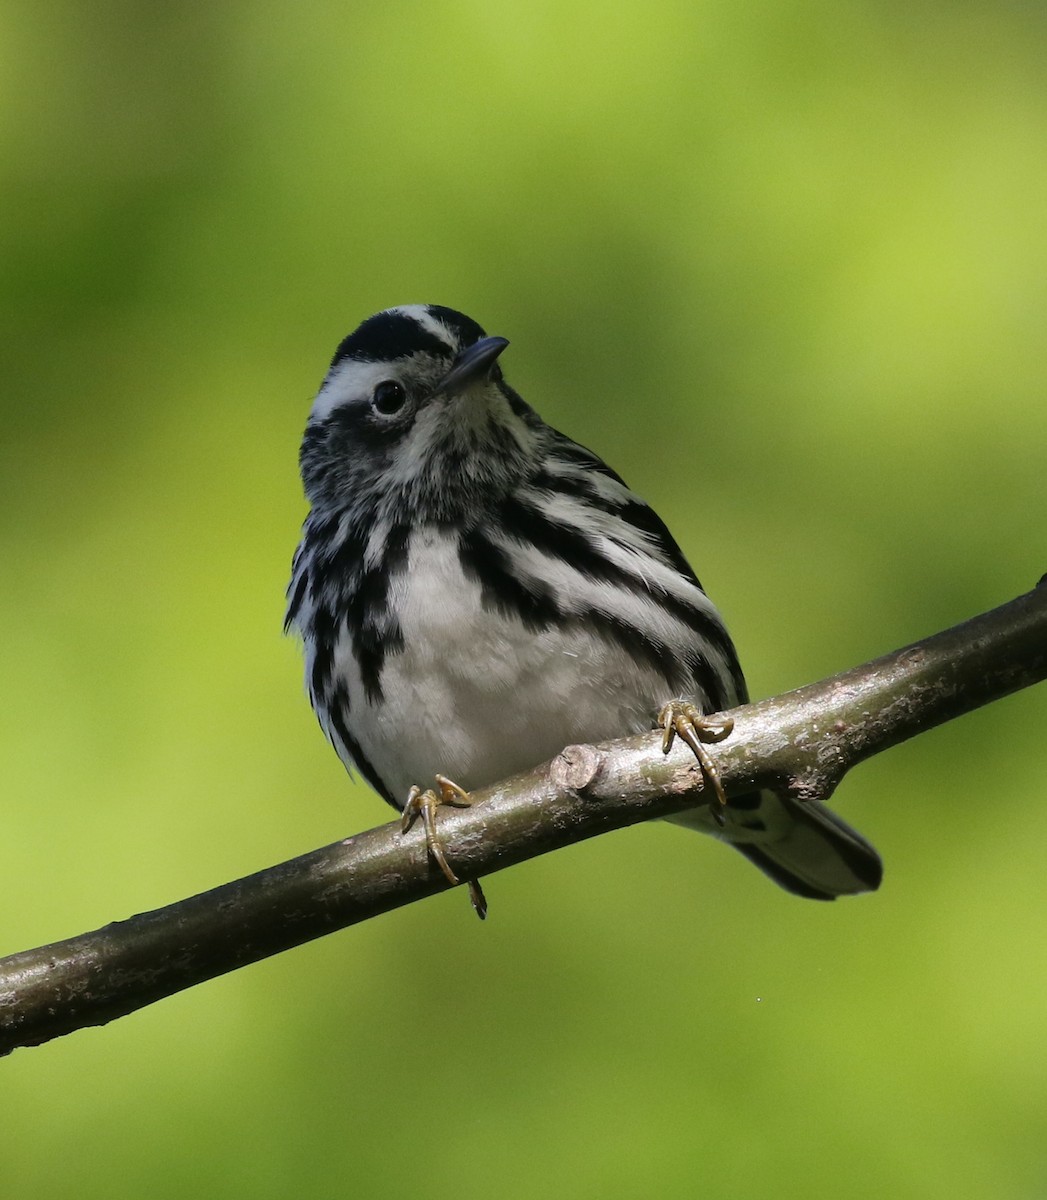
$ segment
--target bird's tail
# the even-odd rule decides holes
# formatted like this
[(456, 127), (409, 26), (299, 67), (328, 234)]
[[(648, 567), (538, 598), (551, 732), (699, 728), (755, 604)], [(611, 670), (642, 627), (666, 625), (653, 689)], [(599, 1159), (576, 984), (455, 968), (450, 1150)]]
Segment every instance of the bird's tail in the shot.
[(707, 807), (671, 817), (672, 822), (698, 829), (732, 845), (785, 890), (804, 897), (823, 900), (877, 890), (882, 878), (882, 861), (872, 845), (828, 808), (819, 802), (800, 802), (765, 791), (729, 800), (723, 828), (715, 824)]

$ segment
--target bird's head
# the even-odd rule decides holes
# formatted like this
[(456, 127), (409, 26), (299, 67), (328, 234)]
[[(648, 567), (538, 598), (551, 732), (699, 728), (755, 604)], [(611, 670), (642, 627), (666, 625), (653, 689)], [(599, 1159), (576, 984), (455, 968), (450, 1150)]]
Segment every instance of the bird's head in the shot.
[(307, 495), (315, 508), (349, 512), (382, 509), (397, 519), (449, 520), (507, 489), (535, 455), (540, 422), (518, 395), (505, 383), (498, 360), (509, 341), (488, 335), (475, 321), (447, 307), (413, 305), (387, 309), (366, 320), (340, 344), (311, 410), (301, 449), (301, 469)]

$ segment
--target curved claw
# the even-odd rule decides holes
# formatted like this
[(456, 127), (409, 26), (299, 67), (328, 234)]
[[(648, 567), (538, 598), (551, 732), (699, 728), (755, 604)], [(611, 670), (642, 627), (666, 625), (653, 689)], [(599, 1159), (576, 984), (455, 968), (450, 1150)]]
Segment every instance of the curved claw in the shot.
[[(450, 884), (456, 886), (461, 882), (448, 863), (435, 825), (435, 812), (441, 806), (468, 807), (471, 802), (468, 792), (446, 776), (438, 774), (435, 778), (437, 789), (422, 789), (415, 784), (411, 787), (403, 809), (401, 821), (401, 832), (406, 835), (418, 817), (422, 818), (428, 852)], [(481, 921), (487, 915), (487, 902), (478, 880), (468, 880), (470, 900)]]
[(403, 834), (409, 831), (417, 817), (421, 816), (424, 828), (427, 850), (449, 883), (456, 886), (460, 881), (448, 864), (435, 827), (435, 811), (441, 804), (446, 802), (431, 789), (423, 790), (415, 784), (411, 789), (404, 807), (401, 822), (401, 830)]
[(479, 919), (484, 920), (487, 914), (487, 902), (485, 896), (478, 880), (469, 880), (468, 885), (470, 899), (474, 909)]
[(709, 718), (692, 702), (673, 700), (663, 706), (658, 715), (658, 722), (663, 731), (662, 753), (668, 754), (677, 735), (689, 746), (698, 761), (706, 780), (713, 790), (715, 799), (710, 804), (710, 812), (718, 825), (723, 826), (725, 822), (723, 811), (727, 806), (727, 798), (719, 774), (703, 743), (716, 743), (727, 737), (734, 728), (733, 717)]

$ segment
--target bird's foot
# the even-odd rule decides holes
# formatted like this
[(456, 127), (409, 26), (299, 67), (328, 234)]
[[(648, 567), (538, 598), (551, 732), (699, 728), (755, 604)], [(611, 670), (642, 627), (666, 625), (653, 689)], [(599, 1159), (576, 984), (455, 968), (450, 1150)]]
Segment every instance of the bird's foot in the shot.
[[(418, 817), (422, 818), (428, 852), (450, 884), (457, 885), (461, 882), (448, 863), (435, 824), (435, 812), (440, 806), (469, 807), (471, 800), (468, 792), (448, 778), (439, 774), (435, 776), (437, 789), (422, 789), (416, 785), (411, 787), (402, 813), (401, 830), (406, 835)], [(474, 909), (481, 920), (485, 918), (487, 911), (487, 903), (478, 880), (468, 880), (469, 895)]]
[(692, 702), (673, 700), (664, 705), (658, 715), (658, 723), (663, 731), (662, 753), (668, 754), (677, 735), (691, 748), (714, 795), (709, 810), (718, 825), (723, 826), (725, 822), (723, 811), (727, 804), (727, 798), (716, 768), (703, 743), (716, 743), (727, 737), (734, 728), (733, 717), (713, 718), (706, 715)]

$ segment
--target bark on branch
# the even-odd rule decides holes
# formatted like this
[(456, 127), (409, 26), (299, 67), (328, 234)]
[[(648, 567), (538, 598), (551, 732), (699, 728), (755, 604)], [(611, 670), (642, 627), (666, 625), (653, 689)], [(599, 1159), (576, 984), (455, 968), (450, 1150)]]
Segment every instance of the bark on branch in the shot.
[[(449, 886), (427, 855), (420, 827), (404, 836), (390, 823), (177, 903), (53, 944), (0, 958), (0, 1054), (117, 1018), (185, 988), (328, 933), (443, 890)], [(821, 682), (735, 710), (735, 730), (725, 742), (709, 747), (729, 796), (762, 784), (803, 798), (826, 800), (851, 766), (916, 734), (1047, 677), (1047, 576), (1037, 589), (959, 626)], [(552, 763), (475, 794), (471, 808), (441, 811), (440, 827), (450, 861), (462, 878), (482, 877), (540, 854), (605, 832), (708, 802), (691, 752), (679, 746), (664, 758), (657, 733), (598, 746), (569, 746)]]

